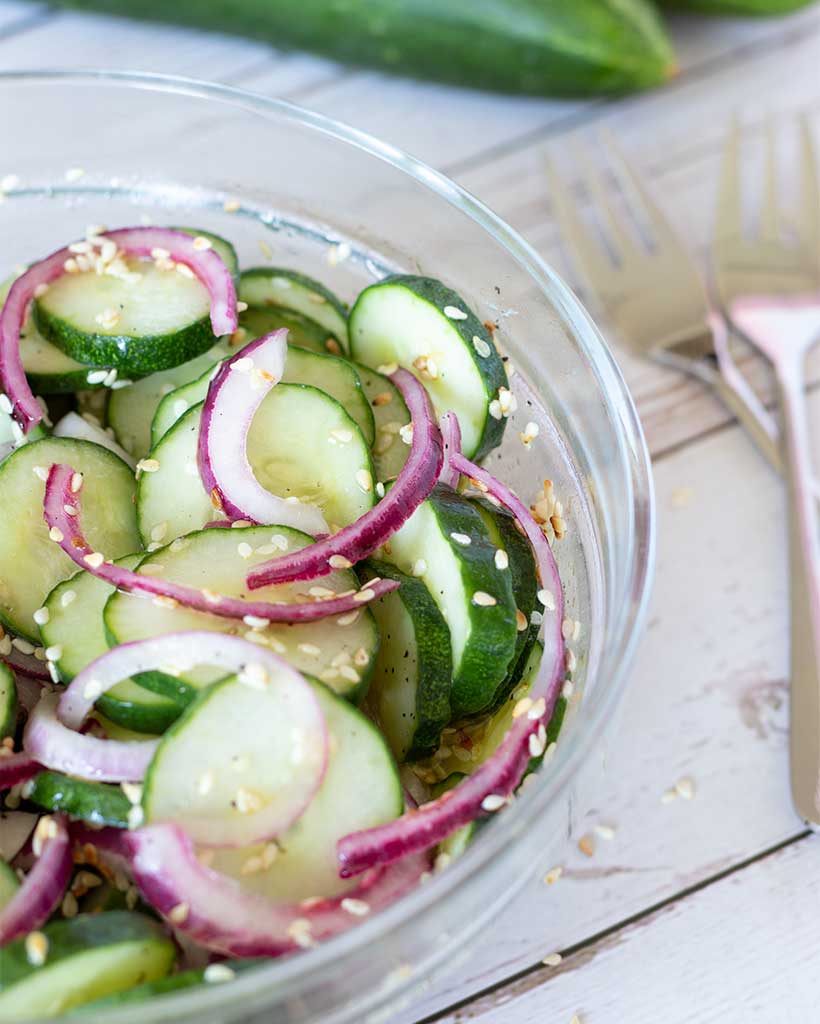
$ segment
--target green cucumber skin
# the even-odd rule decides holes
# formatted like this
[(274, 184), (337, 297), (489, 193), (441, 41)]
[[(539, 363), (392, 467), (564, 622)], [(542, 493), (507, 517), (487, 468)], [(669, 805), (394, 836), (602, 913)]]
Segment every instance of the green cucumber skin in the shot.
[(121, 377), (135, 378), (172, 368), (203, 354), (219, 340), (214, 336), (209, 317), (204, 317), (171, 334), (134, 337), (82, 332), (68, 322), (46, 310), (42, 305), (35, 301), (33, 314), (38, 330), (53, 344), (77, 361), (89, 364), (116, 367)]
[[(131, 989), (85, 1004), (82, 1011), (117, 1007), (126, 1004), (145, 1001), (155, 996), (179, 991), (204, 984), (213, 986), (213, 983), (205, 981), (205, 969), (189, 969), (152, 982), (148, 982)], [(267, 962), (265, 959), (225, 960), (226, 966), (237, 973)]]
[(541, 95), (577, 96), (630, 91), (662, 83), (674, 69), (670, 47), (656, 10), (645, 0), (412, 0), (370, 0), (366, 3), (341, 3), (336, 0), (180, 0), (172, 6), (161, 0), (145, 0), (136, 8), (126, 0), (63, 0), (67, 5), (151, 20), (171, 21), (270, 41), (273, 45), (304, 48), (338, 60), (456, 84), (507, 92)]
[[(420, 688), (416, 696), (416, 716), (417, 724), (412, 743), (402, 760), (413, 761), (431, 755), (439, 746), (442, 730), (450, 719), (450, 683), (452, 676), (452, 660), (449, 631), (443, 618), (424, 583), (420, 580), (402, 573), (386, 562), (370, 559), (358, 568), (362, 582), (375, 576), (400, 582), (399, 590), (371, 606), (379, 623), (378, 606), (382, 601), (401, 600), (412, 616), (417, 627), (415, 637), (418, 655)], [(382, 646), (390, 642), (382, 629)], [(378, 656), (375, 671), (378, 672)]]
[[(465, 320), (449, 320), (449, 325), (457, 331), (481, 379), (486, 399), (483, 427), (475, 451), (464, 451), (467, 457), (474, 460), (480, 460), (501, 444), (507, 422), (507, 418), (495, 419), (489, 414), (489, 404), (498, 394), (499, 388), (509, 386), (506, 370), (487, 329), (460, 295), (437, 279), (414, 275), (392, 275), (362, 291), (351, 310), (349, 331), (351, 354), (354, 360), (359, 359), (356, 348), (357, 325), (356, 320), (357, 310), (372, 290), (388, 286), (398, 286), (406, 289), (418, 298), (428, 303), (442, 316), (445, 307), (454, 306), (463, 310), (467, 315)], [(473, 343), (474, 336), (481, 339), (489, 345), (490, 353), (486, 358), (479, 355)]]
[(813, 0), (662, 0), (663, 5), (672, 9), (690, 10), (713, 15), (748, 15), (761, 17), (784, 14), (798, 10), (808, 5)]
[(328, 354), (330, 350), (327, 343), (330, 338), (329, 333), (325, 328), (299, 313), (279, 306), (263, 307), (251, 305), (239, 315), (239, 324), (253, 336), (257, 337), (283, 327), (289, 330), (288, 344), (321, 354)]
[[(321, 282), (307, 275), (289, 268), (272, 266), (258, 266), (242, 270), (241, 280), (258, 277), (265, 278), (281, 277), (289, 279), (322, 297), (326, 303), (333, 307), (342, 319), (347, 320), (348, 310), (345, 304), (329, 289)], [(286, 309), (290, 308), (283, 304), (281, 308)]]
[(239, 280), (239, 260), (235, 249), (231, 242), (221, 236), (203, 229), (189, 227), (171, 226), (171, 230), (180, 231), (192, 237), (204, 237), (212, 243), (212, 247), (223, 260), (235, 283)]
[(4, 664), (0, 663), (0, 739), (14, 735), (17, 718), (17, 694), (15, 678), (13, 672)]
[(127, 828), (131, 803), (118, 786), (75, 779), (55, 771), (42, 771), (32, 781), (31, 788), (27, 790), (27, 798), (45, 809), (53, 811), (64, 811), (72, 817), (80, 819), (95, 825), (108, 825), (119, 828)]

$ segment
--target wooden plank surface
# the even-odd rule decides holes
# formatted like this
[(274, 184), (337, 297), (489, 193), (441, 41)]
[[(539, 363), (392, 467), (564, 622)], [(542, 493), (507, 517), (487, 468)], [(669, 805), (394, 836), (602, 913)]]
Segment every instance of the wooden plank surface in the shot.
[[(770, 1022), (814, 1018), (817, 987), (806, 981), (806, 954), (817, 940), (810, 900), (802, 898), (818, 858), (816, 843), (802, 841), (745, 869), (740, 865), (801, 833), (788, 802), (786, 771), (786, 593), (782, 549), (783, 498), (775, 480), (717, 403), (699, 387), (620, 350), (619, 359), (635, 396), (656, 461), (659, 516), (658, 578), (648, 630), (619, 724), (575, 813), (571, 836), (555, 861), (565, 869), (555, 886), (535, 879), (461, 968), (440, 980), (394, 1022), (475, 1019), (487, 1024), (568, 1023), (577, 1012), (584, 1024), (704, 1021)], [(547, 148), (573, 173), (567, 142), (573, 133), (586, 142), (603, 123), (615, 132), (670, 205), (671, 216), (701, 256), (707, 238), (720, 141), (730, 114), (739, 109), (759, 125), (766, 111), (819, 110), (820, 7), (775, 21), (677, 17), (672, 22), (683, 72), (663, 90), (619, 101), (555, 102), (492, 96), (341, 69), (333, 63), (207, 33), (117, 21), (4, 0), (0, 4), (0, 69), (53, 64), (129, 67), (206, 77), (296, 99), (394, 142), (453, 174), (528, 237), (548, 259), (575, 279), (556, 236), (543, 177), (543, 155)], [(576, 840), (602, 823), (616, 829), (610, 840), (597, 837), (593, 858), (580, 853)], [(578, 945), (580, 950), (556, 971), (538, 967), (543, 955)], [(695, 797), (661, 802), (665, 789), (690, 777)], [(771, 970), (771, 934), (783, 945)]]

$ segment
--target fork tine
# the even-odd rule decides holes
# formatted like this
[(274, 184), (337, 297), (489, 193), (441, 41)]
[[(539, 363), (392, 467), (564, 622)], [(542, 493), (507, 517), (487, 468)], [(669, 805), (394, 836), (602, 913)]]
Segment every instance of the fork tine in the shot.
[(606, 227), (604, 233), (616, 259), (623, 264), (638, 256), (638, 250), (633, 234), (609, 194), (601, 174), (593, 165), (585, 149), (579, 144), (575, 143), (572, 147), (576, 161), (582, 170), (583, 176), (580, 180), (585, 187), (592, 201), (593, 210)]
[(765, 158), (762, 201), (761, 205), (759, 230), (761, 239), (771, 241), (777, 241), (780, 235), (781, 216), (778, 198), (776, 141), (774, 124), (770, 119), (766, 125), (765, 134)]
[(740, 164), (740, 126), (736, 115), (732, 120), (724, 148), (721, 169), (713, 237), (713, 241), (716, 251), (720, 247), (722, 240), (737, 237), (743, 235), (743, 221), (741, 199)]
[(674, 246), (681, 250), (686, 250), (678, 235), (657, 203), (642, 177), (625, 155), (611, 131), (604, 127), (599, 134), (601, 144), (607, 151), (612, 169), (623, 191), (629, 198), (636, 209), (640, 209), (649, 223), (654, 240), (666, 247)]
[(605, 288), (613, 283), (616, 273), (599, 242), (591, 235), (579, 214), (574, 201), (565, 183), (555, 169), (552, 161), (547, 156), (545, 166), (552, 204), (557, 217), (559, 228), (590, 290)]
[(797, 223), (797, 234), (804, 248), (812, 261), (820, 282), (820, 182), (818, 182), (818, 165), (815, 147), (808, 116), (804, 113), (800, 118), (800, 144), (801, 176)]

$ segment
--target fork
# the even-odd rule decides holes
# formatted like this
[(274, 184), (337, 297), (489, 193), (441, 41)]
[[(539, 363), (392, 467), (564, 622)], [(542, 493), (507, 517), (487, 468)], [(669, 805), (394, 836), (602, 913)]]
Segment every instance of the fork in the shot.
[(817, 166), (808, 125), (804, 118), (801, 125), (801, 182), (797, 214), (792, 226), (787, 225), (778, 200), (776, 149), (772, 125), (767, 130), (763, 198), (759, 208), (757, 233), (745, 233), (740, 186), (740, 127), (735, 121), (725, 149), (713, 251), (716, 283), (731, 323), (772, 363), (779, 393), (788, 490), (789, 524), (791, 690), (790, 695), (790, 760), (792, 797), (799, 815), (815, 828), (820, 827), (820, 541), (811, 486), (813, 477), (805, 388), (805, 364), (808, 351), (820, 338), (820, 195), (817, 178)]
[(594, 294), (623, 341), (637, 354), (691, 374), (711, 388), (748, 431), (762, 453), (778, 471), (783, 471), (776, 423), (736, 365), (730, 352), (726, 319), (710, 303), (707, 290), (697, 264), (640, 177), (607, 131), (601, 138), (609, 152), (610, 164), (623, 194), (629, 198), (631, 212), (642, 215), (645, 244), (636, 225), (630, 226), (608, 194), (604, 183), (581, 149), (576, 155), (582, 179), (605, 240), (595, 237), (581, 218), (571, 193), (548, 158), (545, 166), (554, 209), (562, 234), (568, 243), (589, 292)]

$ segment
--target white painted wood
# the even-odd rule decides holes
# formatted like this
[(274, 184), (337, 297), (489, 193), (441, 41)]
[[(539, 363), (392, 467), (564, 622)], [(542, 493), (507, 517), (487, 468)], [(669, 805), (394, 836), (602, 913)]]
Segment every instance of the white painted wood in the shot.
[(820, 941), (820, 918), (813, 882), (820, 870), (820, 841), (813, 835), (654, 913), (566, 959), (556, 968), (546, 968), (477, 1002), (462, 1013), (440, 1017), (441, 1024), (458, 1024), (467, 1020), (479, 1024), (569, 1024), (575, 1014), (583, 1024), (774, 1024), (817, 1020), (816, 952)]
[[(559, 882), (547, 886), (540, 879), (548, 864), (534, 866), (540, 873), (494, 924), (493, 933), (454, 974), (436, 984), (433, 991), (395, 1024), (409, 1023), (534, 963), (553, 950), (567, 947), (800, 831), (802, 826), (790, 809), (786, 727), (786, 584), (783, 548), (783, 497), (771, 473), (751, 449), (738, 427), (691, 445), (655, 464), (659, 531), (657, 577), (647, 631), (615, 732), (600, 753), (600, 766), (577, 799), (578, 814), (562, 855), (554, 861), (565, 870)], [(594, 857), (583, 855), (576, 843), (599, 823), (617, 827), (610, 842), (596, 836)], [(661, 803), (663, 791), (687, 776), (694, 783), (695, 799)]]

